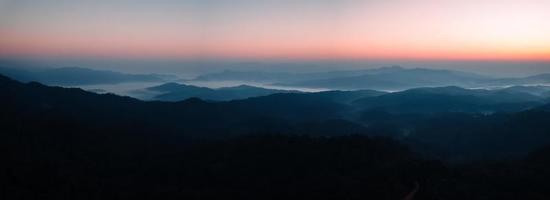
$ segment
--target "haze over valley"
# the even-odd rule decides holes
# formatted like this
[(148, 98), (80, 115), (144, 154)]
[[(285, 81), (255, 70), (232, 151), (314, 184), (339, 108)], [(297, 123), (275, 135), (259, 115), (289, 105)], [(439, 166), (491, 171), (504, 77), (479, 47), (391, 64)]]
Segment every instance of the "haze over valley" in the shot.
[(301, 0), (33, 0), (0, 0), (0, 159), (0, 199), (98, 199), (190, 199), (289, 200), (293, 199), (348, 200), (545, 200), (550, 199), (550, 22), (550, 0), (349, 0), (327, 1)]

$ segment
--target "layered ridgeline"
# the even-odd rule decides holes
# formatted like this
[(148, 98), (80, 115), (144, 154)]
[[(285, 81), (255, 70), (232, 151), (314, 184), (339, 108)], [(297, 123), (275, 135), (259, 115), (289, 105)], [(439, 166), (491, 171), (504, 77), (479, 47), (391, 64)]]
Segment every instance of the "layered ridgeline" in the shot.
[[(541, 88), (511, 88), (499, 91), (462, 89), (457, 87), (421, 88), (394, 93), (371, 91), (334, 91), (314, 93), (284, 93), (224, 102), (208, 102), (195, 98), (177, 102), (149, 102), (108, 94), (97, 94), (78, 89), (46, 86), (35, 82), (21, 83), (0, 75), (0, 143), (3, 162), (0, 175), (3, 196), (9, 199), (64, 199), (107, 198), (158, 199), (176, 197), (186, 199), (261, 199), (267, 196), (276, 199), (401, 199), (414, 192), (416, 199), (531, 199), (545, 199), (550, 196), (546, 175), (550, 174), (549, 148), (541, 148), (550, 143), (550, 107)], [(446, 161), (461, 162), (459, 166), (449, 166)], [(503, 159), (508, 161), (496, 162), (482, 161)]]
[[(532, 100), (540, 97), (544, 98), (548, 97), (550, 87), (546, 86), (550, 81), (545, 74), (521, 78), (493, 78), (476, 74), (449, 70), (421, 69), (423, 68), (408, 69), (394, 66), (374, 69), (349, 71), (340, 71), (296, 74), (290, 73), (274, 73), (255, 71), (246, 72), (226, 70), (222, 72), (201, 75), (192, 80), (188, 81), (192, 83), (196, 81), (202, 82), (233, 81), (264, 85), (272, 85), (293, 88), (306, 88), (328, 90), (361, 90), (398, 91), (426, 87), (443, 87), (439, 93), (452, 93), (453, 87), (472, 88), (488, 88), (492, 91), (481, 90), (476, 94), (475, 90), (470, 90), (474, 96), (478, 96), (485, 92), (490, 96), (518, 93), (527, 93), (519, 96), (509, 95), (500, 103), (506, 103), (514, 98), (524, 98), (524, 100)], [(178, 101), (193, 97), (217, 101), (241, 99), (279, 93), (296, 93), (301, 91), (289, 89), (270, 89), (247, 85), (242, 85), (215, 89), (195, 86), (190, 84), (167, 83), (165, 84), (136, 91), (136, 93), (146, 94), (151, 97), (146, 99), (169, 101)], [(427, 105), (433, 102), (426, 101)]]
[(202, 81), (251, 81), (283, 86), (312, 88), (350, 90), (363, 89), (386, 90), (394, 91), (422, 87), (432, 87), (457, 86), (467, 88), (500, 87), (507, 87), (517, 85), (544, 85), (550, 83), (550, 75), (544, 74), (518, 78), (499, 78), (486, 76), (473, 73), (451, 70), (432, 69), (422, 68), (405, 68), (397, 66), (372, 69), (310, 73), (274, 73), (258, 71), (239, 71), (227, 70), (217, 73), (205, 74), (197, 77), (195, 80)]
[(523, 110), (537, 106), (547, 102), (549, 97), (547, 92), (541, 91), (549, 91), (550, 87), (515, 87), (500, 89), (489, 90), (483, 89), (466, 89), (454, 86), (447, 87), (425, 88), (418, 88), (397, 92), (390, 93), (376, 97), (364, 98), (358, 99), (353, 102), (353, 106), (368, 110), (382, 110), (393, 113), (422, 113), (455, 112), (488, 113), (499, 112), (514, 112)]
[(135, 92), (149, 93), (153, 94), (152, 100), (171, 101), (179, 101), (195, 97), (205, 100), (223, 101), (239, 99), (245, 99), (251, 97), (264, 96), (277, 93), (297, 93), (301, 91), (293, 90), (286, 90), (270, 89), (246, 85), (242, 85), (230, 87), (224, 87), (215, 89), (190, 85), (175, 83), (171, 82), (137, 91)]
[[(25, 82), (36, 81), (44, 84), (58, 86), (80, 87), (98, 93), (113, 93), (121, 95), (126, 95), (145, 100), (178, 101), (194, 97), (206, 100), (223, 101), (249, 98), (279, 93), (295, 93), (301, 91), (340, 90), (362, 90), (399, 91), (422, 87), (443, 87), (454, 86), (464, 88), (485, 88), (496, 89), (509, 88), (508, 90), (522, 91), (537, 96), (547, 93), (547, 86), (550, 82), (550, 75), (542, 74), (520, 78), (496, 78), (458, 71), (415, 68), (404, 68), (395, 66), (361, 70), (337, 71), (310, 73), (281, 73), (254, 71), (234, 71), (228, 70), (218, 73), (204, 74), (190, 80), (184, 80), (172, 75), (148, 74), (127, 74), (118, 72), (88, 69), (75, 67), (65, 68), (32, 68), (0, 67), (0, 72), (19, 81)], [(218, 88), (208, 88), (195, 85), (220, 85), (221, 81), (233, 81), (234, 86)]]
[[(149, 102), (108, 94), (97, 94), (78, 89), (71, 89), (45, 86), (34, 82), (25, 84), (2, 77), (2, 106), (4, 121), (9, 127), (15, 126), (19, 129), (48, 129), (50, 120), (54, 125), (57, 119), (64, 126), (69, 122), (80, 129), (84, 127), (87, 131), (116, 130), (124, 132), (137, 132), (145, 134), (176, 135), (187, 140), (199, 138), (223, 138), (237, 135), (259, 133), (279, 133), (325, 135), (363, 134), (388, 136), (404, 140), (417, 147), (434, 150), (425, 153), (457, 159), (467, 158), (466, 153), (473, 158), (488, 155), (492, 156), (521, 155), (538, 146), (546, 143), (550, 138), (546, 133), (548, 123), (538, 123), (550, 116), (546, 111), (547, 93), (541, 92), (534, 94), (533, 90), (541, 90), (540, 86), (534, 89), (526, 87), (497, 90), (472, 90), (455, 87), (427, 88), (418, 88), (400, 92), (388, 93), (369, 90), (349, 91), (332, 91), (312, 93), (280, 93), (240, 100), (217, 102), (208, 102), (197, 98), (193, 98), (177, 102)], [(21, 125), (40, 120), (46, 127)], [(456, 147), (447, 149), (443, 144)]]
[(99, 70), (77, 67), (47, 68), (35, 68), (23, 67), (19, 68), (15, 67), (6, 67), (0, 66), (0, 73), (22, 82), (36, 81), (44, 84), (60, 86), (90, 85), (103, 84), (113, 84), (133, 82), (162, 82), (175, 79), (176, 76), (156, 74), (129, 74), (118, 72), (103, 70)]

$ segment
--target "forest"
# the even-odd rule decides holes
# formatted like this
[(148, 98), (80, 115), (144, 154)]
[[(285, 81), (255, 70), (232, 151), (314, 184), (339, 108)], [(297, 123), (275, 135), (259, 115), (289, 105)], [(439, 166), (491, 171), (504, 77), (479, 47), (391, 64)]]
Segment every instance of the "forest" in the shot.
[(502, 94), (497, 95), (498, 102), (489, 95), (463, 95), (458, 98), (449, 98), (449, 94), (472, 92), (465, 89), (451, 88), (412, 90), (386, 96), (381, 93), (361, 91), (275, 94), (241, 100), (214, 102), (194, 98), (177, 102), (144, 101), (110, 94), (97, 94), (78, 89), (46, 86), (36, 82), (22, 83), (3, 76), (0, 79), (1, 154), (4, 159), (1, 166), (2, 199), (279, 199), (462, 199), (548, 199), (550, 186), (546, 179), (550, 174), (549, 104), (512, 101), (502, 102)]

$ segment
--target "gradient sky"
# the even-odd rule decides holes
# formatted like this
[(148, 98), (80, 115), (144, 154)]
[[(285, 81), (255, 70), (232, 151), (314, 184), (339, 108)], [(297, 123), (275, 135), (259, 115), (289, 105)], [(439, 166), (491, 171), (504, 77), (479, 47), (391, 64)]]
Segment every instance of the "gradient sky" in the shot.
[(87, 57), (114, 58), (267, 58), (318, 59), (326, 58), (347, 59), (393, 59), (470, 60), (550, 60), (550, 0), (295, 0), (89, 0), (0, 0), (0, 56)]

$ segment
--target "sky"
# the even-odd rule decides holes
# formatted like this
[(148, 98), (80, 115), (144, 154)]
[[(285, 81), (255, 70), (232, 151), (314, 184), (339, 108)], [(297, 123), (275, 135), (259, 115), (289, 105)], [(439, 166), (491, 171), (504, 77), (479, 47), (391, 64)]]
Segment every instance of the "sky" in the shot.
[(522, 62), (540, 63), (550, 61), (550, 0), (544, 0), (154, 0), (0, 0), (0, 58), (40, 58), (74, 60), (183, 60), (188, 59), (279, 60), (379, 60), (418, 62), (427, 60), (440, 61), (469, 61)]

